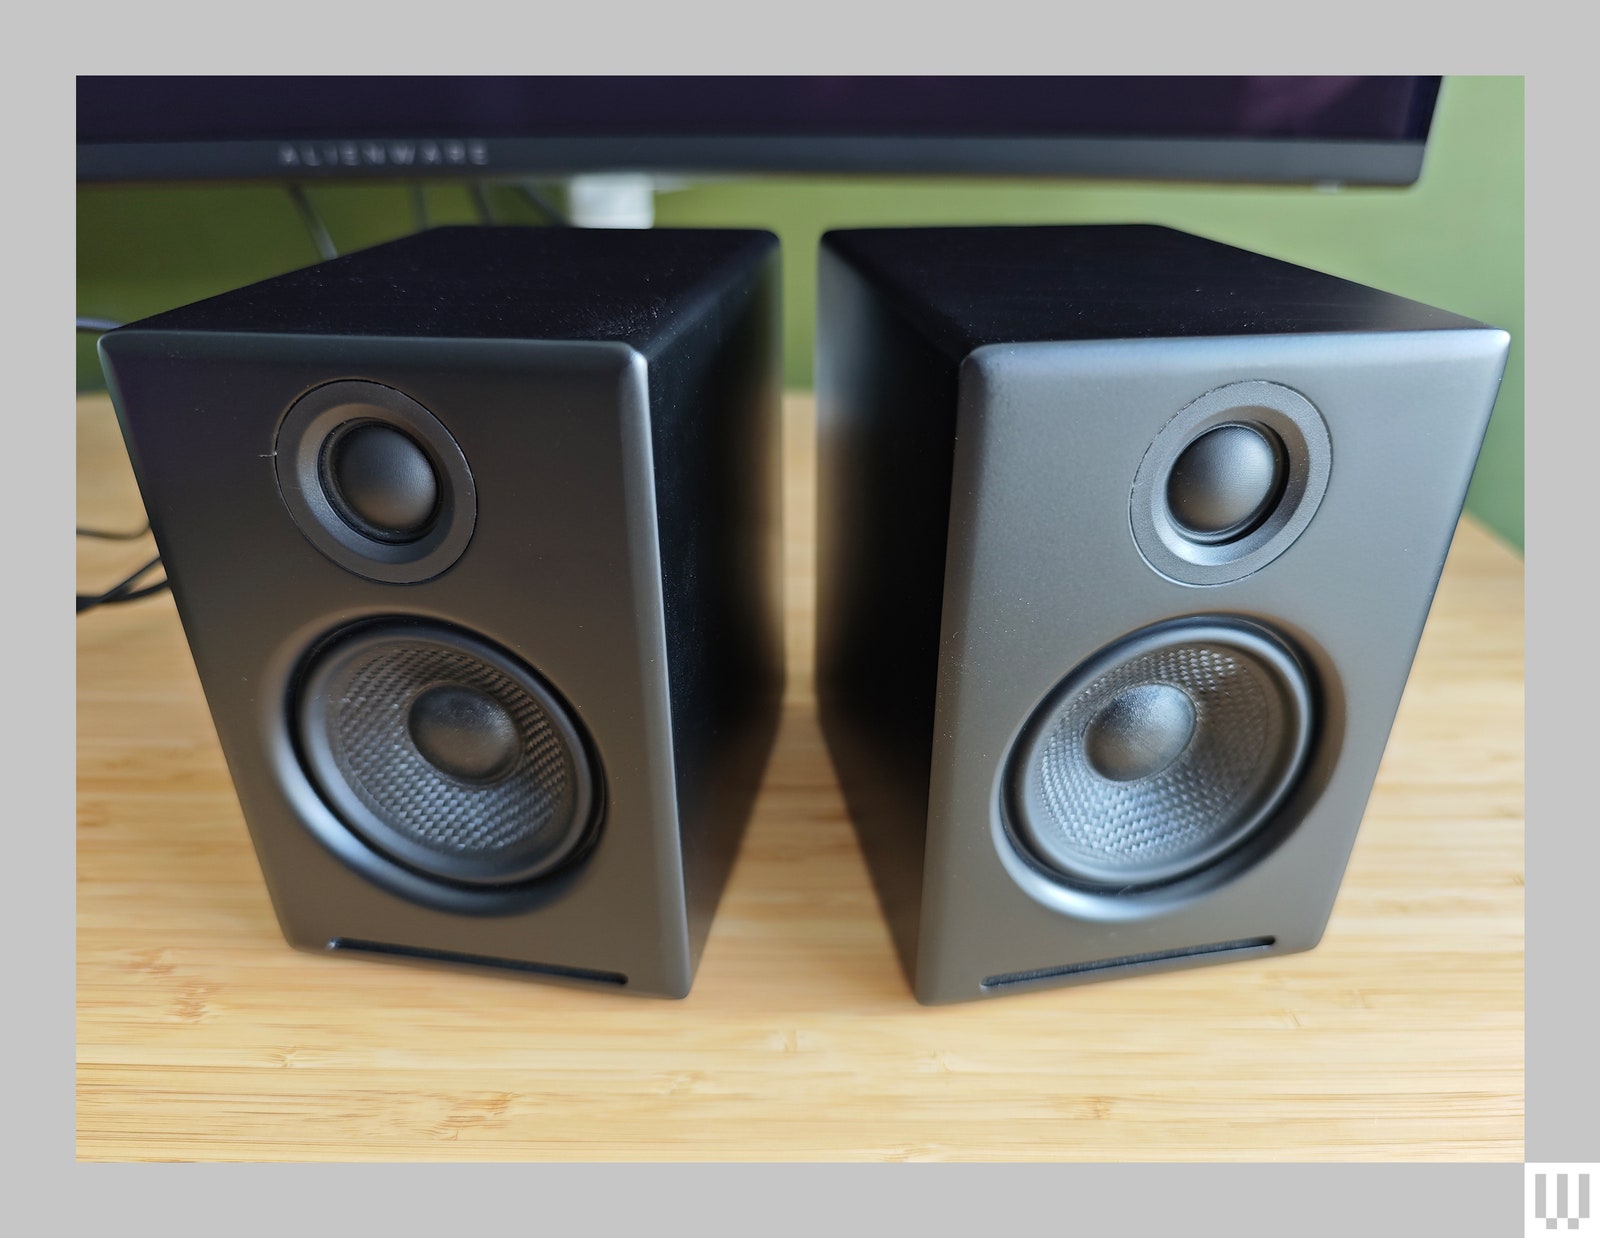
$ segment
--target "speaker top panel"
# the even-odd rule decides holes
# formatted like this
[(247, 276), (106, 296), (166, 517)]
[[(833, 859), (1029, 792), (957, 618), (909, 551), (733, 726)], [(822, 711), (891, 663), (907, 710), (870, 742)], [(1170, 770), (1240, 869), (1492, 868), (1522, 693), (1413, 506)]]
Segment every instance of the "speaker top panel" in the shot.
[(859, 270), (910, 322), (956, 360), (982, 346), (1001, 343), (1481, 328), (1475, 321), (1366, 286), (1176, 230), (1152, 225), (1067, 225), (840, 230), (824, 234), (822, 245)]
[(699, 306), (713, 306), (730, 285), (747, 278), (752, 262), (777, 248), (777, 237), (758, 230), (666, 229), (631, 230), (471, 226), (435, 228), (280, 276), (137, 322), (138, 331), (227, 332), (279, 332), (299, 335), (417, 337), (498, 340), (597, 341), (625, 343), (650, 357)]

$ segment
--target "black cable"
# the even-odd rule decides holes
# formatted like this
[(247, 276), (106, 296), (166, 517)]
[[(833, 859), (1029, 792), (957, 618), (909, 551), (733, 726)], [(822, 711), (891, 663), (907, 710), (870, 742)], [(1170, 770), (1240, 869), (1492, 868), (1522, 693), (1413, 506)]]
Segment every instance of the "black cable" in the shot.
[(517, 189), (525, 201), (544, 216), (549, 226), (570, 227), (572, 222), (546, 196), (526, 184), (518, 184)]
[[(161, 563), (159, 555), (100, 595), (75, 594), (78, 614), (100, 605), (119, 603), (153, 595), (168, 587), (166, 579), (147, 586), (134, 588), (135, 583)], [(150, 522), (146, 520), (137, 530), (109, 530), (76, 526), (75, 536), (114, 541), (132, 541), (141, 539), (151, 532)], [(87, 316), (76, 316), (76, 332), (100, 334), (116, 329), (124, 324), (112, 319)]]
[(292, 183), (285, 187), (291, 199), (298, 211), (322, 259), (338, 258), (339, 254), (325, 225), (311, 203), (302, 186)]
[(164, 578), (152, 584), (119, 595), (100, 604), (120, 604), (135, 601), (167, 591), (170, 583)]
[(485, 187), (481, 183), (473, 182), (469, 188), (480, 217), (480, 222), (485, 225), (491, 225), (495, 222), (493, 213)]
[(131, 541), (140, 539), (150, 533), (151, 527), (148, 520), (137, 530), (111, 530), (88, 528), (79, 525), (75, 530), (76, 536), (97, 539), (119, 541)]
[(76, 594), (76, 613), (80, 614), (97, 606), (125, 603), (153, 595), (170, 587), (166, 578), (144, 586), (137, 586), (140, 580), (161, 564), (160, 556), (156, 556), (100, 594)]

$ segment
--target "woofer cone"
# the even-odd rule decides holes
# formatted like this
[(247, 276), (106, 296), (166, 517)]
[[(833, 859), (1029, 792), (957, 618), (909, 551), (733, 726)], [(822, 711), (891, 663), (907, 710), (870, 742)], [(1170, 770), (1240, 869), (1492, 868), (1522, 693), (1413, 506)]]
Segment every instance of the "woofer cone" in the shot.
[(1261, 829), (1285, 800), (1307, 763), (1312, 733), (1312, 692), (1308, 671), (1289, 644), (1253, 621), (1205, 618), (1173, 621), (1142, 630), (1099, 653), (1068, 675), (1040, 704), (1019, 735), (1004, 777), (1006, 818), (1015, 839), (1035, 863), (1072, 884), (1102, 890), (1127, 890), (1169, 883), (1211, 865)]
[(315, 653), (299, 683), (295, 712), (302, 760), (313, 785), (343, 824), (372, 848), (422, 875), (471, 886), (502, 886), (528, 882), (552, 872), (574, 856), (594, 825), (598, 780), (572, 711), (552, 688), (507, 652), (475, 637), (439, 625), (397, 621), (365, 625), (326, 643)]

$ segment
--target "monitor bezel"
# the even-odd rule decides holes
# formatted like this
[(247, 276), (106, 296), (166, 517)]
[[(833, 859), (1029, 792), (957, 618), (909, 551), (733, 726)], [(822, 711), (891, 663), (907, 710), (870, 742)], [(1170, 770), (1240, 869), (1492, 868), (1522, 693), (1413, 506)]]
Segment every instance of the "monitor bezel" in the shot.
[[(92, 143), (77, 147), (77, 180), (82, 183), (454, 179), (484, 180), (559, 179), (585, 174), (625, 172), (687, 177), (743, 174), (1040, 177), (1264, 183), (1410, 185), (1420, 178), (1427, 140), (1377, 140), (1214, 138), (946, 137), (582, 137), (480, 138), (464, 135), (456, 139), (439, 137)], [(396, 164), (390, 152), (410, 147), (409, 163)]]

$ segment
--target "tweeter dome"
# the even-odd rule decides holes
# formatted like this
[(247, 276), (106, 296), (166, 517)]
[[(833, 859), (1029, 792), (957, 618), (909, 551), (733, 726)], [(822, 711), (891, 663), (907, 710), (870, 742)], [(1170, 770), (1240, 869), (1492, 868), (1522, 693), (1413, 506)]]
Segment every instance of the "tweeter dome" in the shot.
[(823, 728), (883, 906), (917, 997), (930, 1004), (1312, 947), (1323, 934), (1462, 504), (1505, 362), (1506, 333), (1387, 293), (1166, 228), (1087, 226), (843, 231), (825, 235), (819, 262), (817, 393), (819, 448), (818, 698)]

